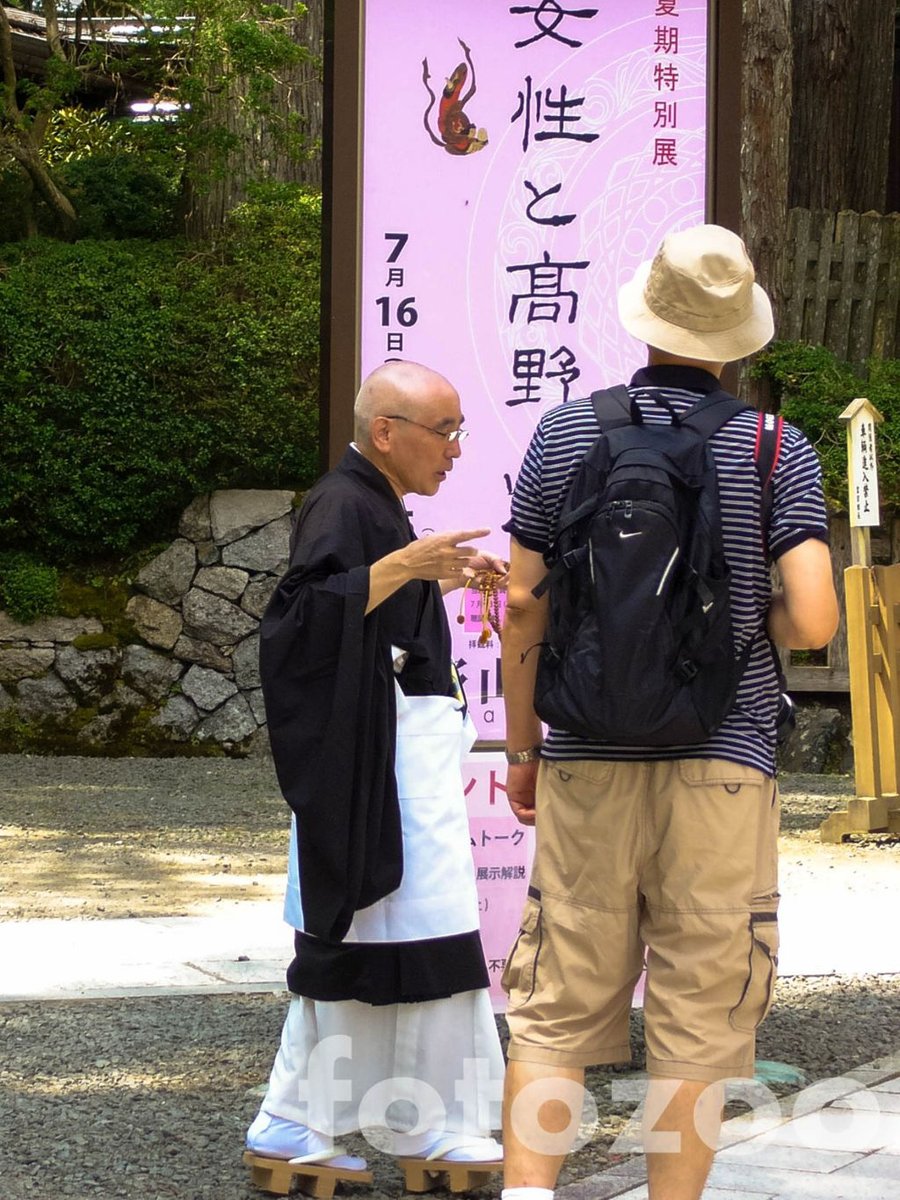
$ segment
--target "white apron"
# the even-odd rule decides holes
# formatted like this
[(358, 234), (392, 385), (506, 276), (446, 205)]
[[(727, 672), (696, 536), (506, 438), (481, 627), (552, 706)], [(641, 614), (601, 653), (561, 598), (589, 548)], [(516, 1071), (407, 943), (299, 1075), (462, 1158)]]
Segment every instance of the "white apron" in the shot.
[[(488, 990), (483, 988), (432, 1001), (374, 1006), (356, 1000), (322, 1001), (293, 997), (262, 1109), (330, 1136), (340, 1136), (389, 1119), (395, 1129), (426, 1128), (482, 1137), (499, 1126), (504, 1064)], [(405, 697), (397, 686), (397, 738), (396, 769), (403, 836), (403, 880), (396, 892), (357, 912), (345, 940), (359, 942), (409, 941), (465, 933), (479, 927), (478, 906), (461, 764), (477, 736), (471, 718), (462, 719), (460, 702), (451, 697)], [(284, 917), (295, 929), (303, 929), (295, 826), (293, 822)]]
[[(455, 698), (438, 696), (406, 697), (395, 683), (397, 710), (396, 772), (403, 839), (403, 876), (399, 889), (355, 914), (345, 942), (412, 941), (464, 933), (479, 927), (478, 904), (465, 798), (461, 778), (461, 763), (476, 739), (472, 718), (461, 719), (461, 705)], [(298, 931), (304, 928), (299, 884), (296, 821), (292, 818), (284, 919)]]

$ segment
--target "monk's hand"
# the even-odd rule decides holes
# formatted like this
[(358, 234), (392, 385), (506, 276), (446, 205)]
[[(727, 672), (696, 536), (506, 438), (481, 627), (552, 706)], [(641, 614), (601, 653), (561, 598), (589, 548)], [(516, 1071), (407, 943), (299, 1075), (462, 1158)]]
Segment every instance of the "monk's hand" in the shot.
[(475, 584), (480, 584), (485, 577), (492, 577), (492, 582), (495, 587), (505, 588), (508, 582), (510, 565), (508, 561), (495, 554), (485, 551), (479, 551), (469, 562), (465, 570), (467, 578), (471, 578)]
[(480, 556), (477, 548), (466, 543), (489, 535), (490, 528), (454, 531), (429, 535), (414, 541), (397, 553), (401, 554), (410, 579), (438, 580), (456, 586), (467, 578), (473, 560)]

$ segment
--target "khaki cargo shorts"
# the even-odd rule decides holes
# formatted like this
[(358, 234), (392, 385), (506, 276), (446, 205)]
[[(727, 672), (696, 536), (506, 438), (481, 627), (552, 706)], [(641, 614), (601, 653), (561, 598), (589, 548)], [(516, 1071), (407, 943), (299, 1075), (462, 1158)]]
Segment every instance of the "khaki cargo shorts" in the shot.
[(776, 782), (752, 768), (720, 760), (681, 759), (661, 762), (541, 762), (538, 782), (535, 861), (520, 932), (507, 961), (503, 983), (509, 995), (510, 1059), (570, 1067), (630, 1061), (629, 1018), (633, 991), (646, 962), (644, 1009), (648, 1072), (655, 1076), (708, 1081), (753, 1075), (756, 1029), (770, 1008), (777, 965), (777, 838), (780, 810)]

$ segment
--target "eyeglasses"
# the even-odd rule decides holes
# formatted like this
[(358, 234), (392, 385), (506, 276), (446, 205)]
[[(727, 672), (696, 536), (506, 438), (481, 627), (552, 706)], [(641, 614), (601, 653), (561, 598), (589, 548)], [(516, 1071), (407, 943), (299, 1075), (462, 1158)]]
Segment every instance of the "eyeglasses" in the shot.
[(469, 431), (465, 429), (461, 428), (449, 431), (445, 431), (434, 428), (413, 420), (405, 416), (397, 414), (385, 415), (387, 419), (398, 420), (415, 425), (431, 432), (444, 439), (451, 444), (460, 443), (468, 437)]

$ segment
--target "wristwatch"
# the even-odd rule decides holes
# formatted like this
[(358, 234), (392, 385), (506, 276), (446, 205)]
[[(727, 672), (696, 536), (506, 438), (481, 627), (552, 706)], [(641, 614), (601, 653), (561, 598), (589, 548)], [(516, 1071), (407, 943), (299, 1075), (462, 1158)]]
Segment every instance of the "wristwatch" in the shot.
[(518, 751), (505, 750), (505, 754), (507, 762), (512, 765), (517, 765), (526, 764), (534, 761), (539, 758), (542, 744), (538, 744), (530, 748)]

